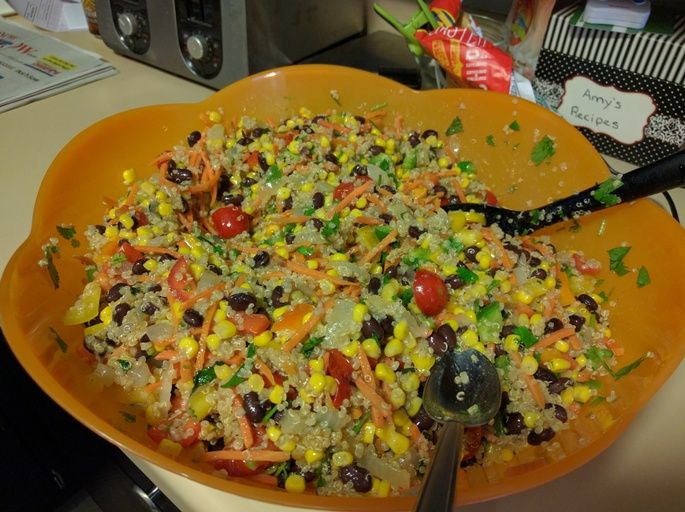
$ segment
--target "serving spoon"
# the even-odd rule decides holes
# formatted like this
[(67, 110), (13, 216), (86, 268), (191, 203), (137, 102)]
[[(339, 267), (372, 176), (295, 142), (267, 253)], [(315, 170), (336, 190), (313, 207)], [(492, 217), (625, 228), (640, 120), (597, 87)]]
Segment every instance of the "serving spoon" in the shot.
[(464, 426), (480, 426), (491, 420), (499, 410), (501, 398), (501, 384), (496, 368), (484, 355), (472, 349), (461, 352), (449, 351), (442, 356), (434, 366), (424, 388), (423, 406), (430, 417), (436, 421), (444, 424), (440, 430), (433, 457), (424, 476), (422, 486), (414, 510), (416, 512), (436, 512), (451, 511), (453, 507), (457, 472), (461, 460), (462, 438)]
[(468, 203), (449, 203), (442, 206), (445, 211), (472, 211), (484, 214), (487, 225), (496, 224), (506, 233), (512, 235), (527, 234), (540, 228), (603, 209), (685, 185), (685, 151), (682, 150), (665, 158), (622, 175), (613, 177), (603, 182), (572, 195), (534, 209), (519, 211), (484, 204)]

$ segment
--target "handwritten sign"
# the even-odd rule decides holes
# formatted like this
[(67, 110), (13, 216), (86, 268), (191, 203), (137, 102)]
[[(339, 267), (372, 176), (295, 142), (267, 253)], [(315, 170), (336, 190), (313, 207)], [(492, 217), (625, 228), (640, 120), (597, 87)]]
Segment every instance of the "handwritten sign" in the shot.
[(624, 144), (631, 144), (641, 141), (644, 137), (644, 129), (647, 125), (649, 117), (655, 112), (656, 107), (651, 97), (642, 93), (620, 91), (614, 87), (601, 85), (584, 76), (575, 76), (564, 83), (564, 93), (558, 111), (567, 121), (576, 126), (587, 128), (595, 132), (605, 134)]

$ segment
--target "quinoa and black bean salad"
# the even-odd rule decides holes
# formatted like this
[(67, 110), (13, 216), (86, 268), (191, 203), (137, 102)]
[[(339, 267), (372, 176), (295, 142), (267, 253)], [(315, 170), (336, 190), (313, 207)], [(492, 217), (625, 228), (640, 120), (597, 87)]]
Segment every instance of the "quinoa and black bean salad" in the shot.
[(438, 427), (422, 408), (422, 388), (436, 360), (447, 351), (475, 348), (494, 362), (503, 383), (501, 411), (487, 426), (466, 429), (462, 466), (509, 462), (525, 447), (550, 442), (598, 392), (591, 384), (598, 372), (606, 372), (620, 347), (612, 337), (596, 281), (600, 263), (577, 251), (559, 251), (543, 236), (510, 237), (475, 213), (442, 210), (449, 202), (497, 203), (496, 197), (477, 179), (478, 168), (451, 149), (463, 134), (459, 117), (445, 130), (403, 128), (401, 118), (377, 109), (358, 116), (336, 110), (316, 115), (305, 108), (278, 123), (250, 118), (226, 119), (220, 110), (203, 113), (198, 129), (153, 161), (157, 171), (147, 179), (137, 180), (133, 168), (122, 171), (128, 193), (108, 206), (102, 223), (86, 229), (88, 283), (65, 317), (65, 325), (85, 325), (84, 346), (94, 365), (93, 379), (105, 386), (116, 384), (132, 394), (147, 424), (150, 442), (172, 458), (186, 451), (225, 477), (244, 477), (297, 493), (383, 496), (405, 494), (418, 484), (431, 456)]

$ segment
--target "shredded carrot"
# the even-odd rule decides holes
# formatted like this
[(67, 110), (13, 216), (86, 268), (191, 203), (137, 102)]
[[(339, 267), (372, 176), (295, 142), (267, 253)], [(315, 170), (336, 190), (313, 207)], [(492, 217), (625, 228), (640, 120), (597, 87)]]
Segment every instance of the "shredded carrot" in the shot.
[(144, 389), (145, 392), (151, 393), (158, 389), (161, 385), (161, 380), (160, 382), (159, 380), (145, 386)]
[[(244, 445), (247, 449), (251, 448), (254, 444), (255, 440), (254, 432), (251, 423), (245, 414), (238, 416), (238, 420)], [(233, 404), (234, 408), (244, 409), (244, 404), (242, 398), (237, 393), (234, 397)]]
[(377, 427), (383, 427), (385, 424), (385, 418), (378, 408), (372, 404), (371, 409), (371, 417), (373, 424)]
[(165, 350), (155, 355), (154, 358), (157, 360), (169, 360), (175, 358), (178, 354), (179, 353), (175, 350)]
[(221, 460), (236, 460), (262, 462), (282, 462), (290, 459), (290, 453), (276, 450), (216, 450), (218, 451), (207, 452), (202, 455), (202, 460), (206, 462)]
[(557, 306), (557, 301), (555, 297), (550, 295), (546, 299), (544, 310), (544, 314), (545, 318), (550, 318), (554, 316), (554, 312)]
[(240, 352), (236, 352), (229, 358), (224, 361), (228, 366), (241, 364), (245, 358), (243, 354)]
[(212, 169), (210, 172), (210, 176), (205, 181), (192, 186), (188, 187), (188, 191), (193, 194), (210, 190), (219, 180), (221, 176), (221, 172), (217, 170)]
[(496, 237), (490, 228), (482, 227), (481, 232), (484, 238), (494, 244), (497, 248), (501, 256), (500, 257), (502, 265), (505, 269), (510, 270), (513, 268), (513, 264), (509, 256), (507, 251), (499, 238)]
[(278, 484), (278, 478), (272, 475), (264, 473), (257, 473), (246, 477), (246, 478), (252, 481), (270, 486), (271, 487), (276, 487)]
[(204, 318), (198, 343), (198, 351), (196, 355), (195, 368), (196, 371), (200, 371), (204, 366), (206, 350), (206, 341), (213, 319), (215, 313), (219, 305), (219, 301), (217, 301), (207, 309)]
[(382, 213), (386, 213), (388, 210), (384, 203), (379, 198), (372, 194), (367, 195), (367, 200), (377, 207)]
[(180, 376), (178, 382), (181, 383), (187, 382), (192, 380), (194, 373), (192, 367), (188, 361), (184, 361), (180, 363), (179, 370)]
[(385, 223), (380, 219), (373, 217), (365, 216), (355, 217), (354, 221), (356, 224), (369, 225), (381, 225)]
[(412, 422), (409, 425), (410, 438), (413, 443), (416, 444), (417, 440), (421, 438), (421, 432), (419, 428)]
[(605, 338), (605, 344), (616, 356), (620, 356), (624, 355), (625, 351), (624, 347), (616, 340), (612, 338)]
[(297, 330), (293, 334), (283, 345), (282, 349), (289, 352), (302, 341), (316, 326), (324, 316), (327, 310), (333, 306), (333, 301), (329, 300), (324, 306), (323, 308), (319, 307), (312, 312), (310, 318)]
[(364, 380), (372, 389), (376, 389), (376, 382), (374, 374), (372, 370), (367, 356), (363, 349), (359, 349), (358, 354), (360, 363), (360, 367)]
[(132, 248), (144, 254), (166, 254), (175, 258), (178, 259), (183, 256), (178, 252), (167, 248), (161, 247), (145, 246), (137, 245)]
[(464, 192), (459, 182), (459, 180), (453, 178), (452, 183), (458, 198), (461, 203), (465, 203), (467, 202), (465, 193)]
[(263, 361), (257, 357), (254, 360), (255, 366), (259, 372), (272, 386), (276, 384), (274, 376), (271, 370), (267, 364)]
[(514, 307), (515, 310), (517, 314), (521, 314), (522, 313), (529, 317), (530, 318), (535, 312), (533, 308), (532, 308), (528, 305), (518, 302), (517, 302)]
[(329, 213), (328, 218), (332, 219), (335, 214), (342, 211), (345, 207), (352, 203), (356, 198), (362, 195), (372, 187), (374, 186), (375, 182), (372, 180), (367, 180), (361, 185), (357, 187), (352, 190), (338, 203), (334, 207)]
[(389, 418), (392, 414), (392, 409), (390, 405), (368, 384), (363, 379), (358, 377), (354, 381), (355, 385), (365, 398), (371, 402), (372, 406), (377, 408), (384, 418)]
[(331, 276), (321, 271), (310, 269), (307, 267), (291, 261), (287, 261), (285, 267), (294, 272), (312, 277), (318, 280), (327, 280), (334, 284), (341, 286), (358, 286), (358, 283)]
[(138, 182), (134, 182), (131, 186), (129, 193), (124, 203), (124, 206), (131, 206), (134, 202), (139, 188), (139, 184)]
[(361, 258), (360, 263), (367, 263), (371, 261), (384, 249), (389, 245), (394, 242), (398, 235), (398, 231), (394, 229), (389, 233), (378, 244)]
[(270, 218), (269, 222), (279, 225), (291, 224), (292, 223), (298, 224), (305, 223), (312, 218), (311, 216), (290, 214), (285, 214), (271, 219)]
[(402, 116), (398, 113), (395, 117), (394, 123), (394, 127), (397, 134), (400, 134), (402, 130), (403, 120)]
[(225, 283), (221, 282), (213, 286), (209, 287), (186, 300), (181, 304), (180, 309), (184, 311), (203, 298), (207, 298), (211, 296), (214, 292), (223, 288)]
[[(544, 394), (537, 380), (532, 376), (524, 373), (524, 380), (533, 398), (538, 406), (542, 408), (545, 406), (545, 399)], [(522, 357), (519, 352), (513, 352), (509, 355), (514, 361), (519, 368), (520, 368)]]
[(347, 133), (351, 131), (350, 128), (339, 124), (333, 123), (323, 119), (316, 121), (319, 125), (324, 127), (333, 131), (337, 131), (341, 133)]
[(563, 339), (575, 334), (575, 327), (565, 327), (553, 332), (542, 338), (536, 343), (535, 348), (540, 349), (547, 347), (554, 344), (555, 342)]
[(579, 350), (582, 348), (582, 344), (579, 338), (574, 334), (568, 337), (571, 347), (575, 350)]

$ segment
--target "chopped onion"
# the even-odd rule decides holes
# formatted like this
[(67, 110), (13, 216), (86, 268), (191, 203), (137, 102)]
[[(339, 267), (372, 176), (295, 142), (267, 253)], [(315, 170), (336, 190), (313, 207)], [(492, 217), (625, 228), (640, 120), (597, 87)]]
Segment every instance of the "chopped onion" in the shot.
[(152, 342), (161, 340), (169, 338), (173, 332), (173, 326), (168, 322), (161, 321), (153, 324), (146, 329), (146, 333), (149, 338)]
[(360, 465), (367, 469), (372, 475), (380, 479), (388, 480), (392, 487), (408, 489), (410, 483), (410, 476), (408, 472), (386, 461), (379, 458), (369, 451), (367, 451), (360, 460)]

